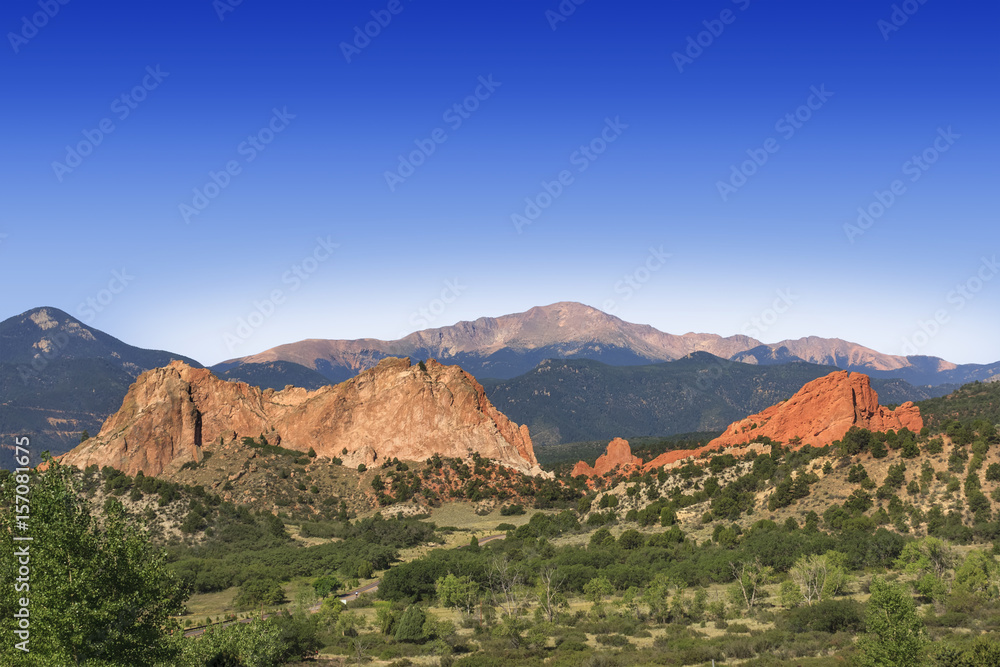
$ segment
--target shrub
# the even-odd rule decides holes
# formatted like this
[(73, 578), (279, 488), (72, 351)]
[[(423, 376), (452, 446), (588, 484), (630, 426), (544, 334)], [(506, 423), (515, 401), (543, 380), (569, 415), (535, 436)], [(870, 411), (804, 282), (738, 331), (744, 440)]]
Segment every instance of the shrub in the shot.
[(605, 635), (598, 635), (595, 640), (600, 644), (608, 646), (623, 647), (629, 645), (628, 638), (620, 634), (609, 634)]
[(826, 600), (807, 606), (798, 607), (786, 613), (783, 622), (787, 629), (796, 633), (815, 631), (828, 633), (845, 632), (853, 634), (865, 631), (864, 606), (854, 600)]
[(858, 464), (851, 467), (848, 472), (848, 483), (860, 483), (864, 480), (869, 478), (867, 471), (862, 464)]

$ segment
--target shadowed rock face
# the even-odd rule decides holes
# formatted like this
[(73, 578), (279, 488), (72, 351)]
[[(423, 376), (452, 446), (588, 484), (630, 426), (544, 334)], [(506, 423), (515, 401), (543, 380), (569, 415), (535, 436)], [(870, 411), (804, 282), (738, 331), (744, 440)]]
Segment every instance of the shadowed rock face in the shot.
[(456, 366), (444, 366), (432, 360), (425, 363), (426, 370), (403, 359), (391, 358), (345, 382), (311, 391), (295, 387), (263, 391), (241, 382), (225, 382), (206, 369), (197, 369), (178, 361), (142, 374), (130, 388), (120, 409), (105, 422), (99, 434), (63, 456), (61, 462), (81, 467), (92, 464), (112, 466), (134, 476), (141, 469), (147, 476), (168, 473), (191, 461), (198, 461), (219, 443), (264, 434), (269, 443), (306, 453), (311, 448), (321, 457), (341, 457), (346, 465), (370, 464), (395, 457), (401, 460), (421, 461), (433, 455), (463, 458), (474, 452), (527, 474), (540, 474), (527, 427), (514, 424), (489, 402), (479, 382)]
[(822, 447), (841, 439), (852, 426), (880, 432), (905, 428), (918, 433), (924, 425), (918, 408), (911, 402), (904, 403), (894, 410), (879, 405), (878, 396), (871, 386), (869, 377), (863, 374), (838, 371), (808, 383), (789, 399), (730, 425), (723, 434), (703, 447), (692, 450), (678, 450), (667, 452), (644, 464), (632, 455), (627, 442), (617, 438), (609, 444), (607, 452), (599, 458), (593, 468), (581, 461), (573, 469), (573, 475), (600, 476), (617, 466), (636, 465), (648, 470), (673, 465), (706, 452), (724, 450), (738, 457), (749, 450), (764, 451), (764, 446), (749, 443), (761, 435), (786, 444), (798, 437), (803, 445)]

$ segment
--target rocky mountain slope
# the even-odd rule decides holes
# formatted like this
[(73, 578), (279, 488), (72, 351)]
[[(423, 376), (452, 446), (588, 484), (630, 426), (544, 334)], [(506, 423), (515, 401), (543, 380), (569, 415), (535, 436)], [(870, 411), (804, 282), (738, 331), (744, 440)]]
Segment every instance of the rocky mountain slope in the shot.
[(634, 324), (580, 303), (562, 302), (497, 317), (485, 317), (444, 327), (419, 331), (393, 342), (374, 339), (346, 340), (304, 340), (225, 362), (213, 368), (222, 372), (240, 364), (285, 360), (314, 369), (333, 381), (343, 380), (389, 356), (406, 356), (416, 359), (432, 358), (458, 364), (479, 378), (508, 379), (527, 372), (545, 359), (587, 358), (614, 365), (635, 365), (674, 360), (696, 352), (706, 352), (723, 358), (761, 365), (799, 361), (832, 366), (884, 378), (897, 377), (918, 385), (957, 384), (1000, 376), (1000, 363), (957, 365), (935, 357), (890, 355), (844, 340), (809, 337), (766, 344), (744, 335), (726, 337), (704, 333), (668, 334), (647, 325)]
[(721, 435), (700, 448), (692, 450), (677, 450), (665, 453), (646, 463), (632, 456), (627, 442), (617, 438), (610, 443), (606, 452), (592, 468), (581, 460), (574, 469), (573, 476), (581, 474), (589, 476), (602, 475), (616, 467), (640, 466), (649, 469), (672, 465), (705, 452), (727, 450), (740, 455), (757, 439), (763, 437), (779, 442), (822, 447), (842, 438), (852, 426), (876, 432), (897, 431), (905, 428), (918, 433), (924, 425), (919, 408), (909, 401), (892, 410), (882, 406), (869, 378), (863, 374), (838, 371), (807, 383), (790, 398), (755, 414), (730, 424)]
[(79, 442), (81, 430), (96, 433), (107, 416), (116, 410), (131, 383), (144, 371), (165, 365), (175, 358), (199, 368), (198, 362), (170, 352), (134, 347), (83, 323), (59, 309), (44, 306), (0, 322), (0, 440), (4, 449), (1, 464), (8, 464), (9, 446), (15, 436), (29, 436), (32, 451), (64, 452)]
[(99, 434), (66, 454), (62, 461), (82, 468), (89, 465), (110, 466), (131, 474), (159, 475), (179, 470), (185, 463), (199, 463), (207, 452), (221, 451), (246, 438), (265, 437), (267, 444), (331, 459), (337, 457), (350, 467), (393, 459), (422, 461), (436, 454), (445, 457), (465, 458), (472, 452), (528, 474), (540, 474), (527, 427), (515, 425), (490, 403), (479, 383), (460, 368), (432, 362), (411, 366), (409, 360), (389, 358), (348, 381), (311, 391), (292, 387), (279, 391), (258, 389), (244, 383), (222, 381), (209, 371), (178, 362), (144, 373), (129, 390), (120, 409), (105, 422)]
[(307, 340), (281, 346), (253, 355), (224, 362), (216, 367), (223, 370), (237, 364), (281, 360), (290, 361), (315, 369), (333, 380), (342, 379), (369, 367), (385, 356), (406, 356), (416, 359), (433, 358), (458, 364), (478, 377), (508, 378), (526, 372), (547, 358), (589, 358), (616, 365), (639, 364), (679, 358), (696, 351), (707, 351), (724, 358), (760, 343), (745, 336), (724, 337), (712, 334), (670, 335), (647, 325), (632, 324), (580, 303), (562, 302), (520, 313), (460, 322), (452, 326), (418, 331), (394, 342), (371, 339), (349, 340)]

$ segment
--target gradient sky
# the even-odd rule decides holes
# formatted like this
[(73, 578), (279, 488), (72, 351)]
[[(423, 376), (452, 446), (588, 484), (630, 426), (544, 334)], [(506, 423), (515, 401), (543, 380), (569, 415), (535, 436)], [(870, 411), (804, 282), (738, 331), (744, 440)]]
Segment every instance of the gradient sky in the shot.
[[(415, 330), (572, 299), (669, 332), (753, 333), (766, 343), (809, 335), (844, 338), (889, 353), (930, 353), (959, 363), (1000, 360), (1000, 269), (988, 263), (1000, 250), (995, 199), (998, 188), (998, 6), (993, 2), (910, 1), (905, 24), (889, 2), (584, 2), (558, 22), (559, 2), (270, 2), (247, 0), (219, 14), (226, 1), (68, 3), (46, 18), (36, 2), (17, 0), (0, 8), (5, 123), (0, 221), (0, 319), (43, 305), (58, 307), (127, 342), (182, 353), (209, 364), (304, 338), (395, 338)], [(573, 180), (520, 234), (511, 219), (566, 169)], [(447, 138), (392, 190), (384, 175), (438, 130)], [(240, 171), (188, 222), (179, 209), (232, 161)], [(860, 235), (844, 232), (896, 179), (904, 189)], [(768, 158), (724, 201), (717, 184), (749, 158), (748, 151)], [(275, 109), (295, 115), (250, 162), (247, 138), (269, 126)], [(236, 343), (237, 325), (277, 289), (282, 302)], [(103, 122), (115, 128), (68, 172), (67, 148), (88, 140)], [(608, 120), (626, 125), (593, 161), (576, 151), (601, 137)], [(392, 19), (347, 59), (342, 50), (373, 17)], [(460, 120), (446, 112), (476, 93), (481, 78), (499, 83)], [(339, 245), (324, 262), (302, 263), (320, 247), (317, 238)], [(768, 313), (781, 289), (792, 302), (777, 318)], [(705, 43), (679, 68), (675, 54), (689, 49), (689, 39)], [(671, 256), (647, 272), (651, 249)], [(796, 128), (777, 122), (796, 112), (807, 119)], [(922, 169), (909, 161), (925, 152), (936, 161)], [(913, 336), (938, 315), (934, 336)], [(810, 96), (813, 88), (833, 93), (824, 101)]]

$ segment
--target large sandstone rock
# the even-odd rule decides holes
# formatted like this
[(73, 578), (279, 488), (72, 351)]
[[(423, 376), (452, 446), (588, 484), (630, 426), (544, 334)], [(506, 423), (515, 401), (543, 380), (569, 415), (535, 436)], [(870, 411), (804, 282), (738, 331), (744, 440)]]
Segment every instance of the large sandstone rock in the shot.
[(578, 462), (574, 467), (571, 476), (585, 475), (589, 477), (601, 476), (617, 468), (621, 471), (631, 467), (642, 467), (642, 459), (633, 455), (628, 442), (621, 438), (615, 438), (608, 444), (605, 454), (598, 457), (593, 468), (583, 461)]
[(719, 448), (745, 444), (762, 435), (787, 444), (796, 437), (804, 444), (822, 447), (842, 438), (852, 426), (878, 431), (899, 430), (905, 427), (917, 433), (924, 426), (919, 410), (912, 402), (907, 402), (892, 410), (879, 405), (878, 395), (871, 386), (869, 377), (863, 374), (838, 371), (808, 383), (788, 400), (730, 425), (723, 434), (709, 443), (708, 448)]
[(130, 388), (120, 410), (105, 421), (100, 433), (63, 456), (62, 462), (80, 467), (109, 465), (132, 475), (141, 470), (147, 475), (168, 473), (224, 443), (264, 434), (270, 443), (306, 453), (312, 447), (320, 457), (340, 457), (347, 465), (370, 464), (395, 457), (401, 460), (421, 461), (433, 455), (463, 458), (474, 452), (527, 474), (540, 474), (527, 427), (514, 424), (490, 403), (480, 383), (456, 366), (444, 366), (430, 359), (423, 368), (411, 365), (408, 359), (388, 358), (349, 381), (312, 391), (288, 386), (283, 391), (261, 390), (241, 382), (222, 381), (206, 369), (196, 369), (180, 361), (143, 373)]
[[(700, 448), (667, 452), (644, 464), (632, 455), (627, 442), (616, 438), (593, 468), (581, 461), (573, 469), (573, 475), (601, 476), (616, 465), (639, 465), (646, 470), (675, 465), (708, 452), (724, 450), (738, 457), (750, 450), (763, 451), (764, 447), (750, 441), (762, 436), (787, 444), (795, 441), (801, 445), (824, 446), (842, 438), (852, 426), (881, 432), (906, 428), (917, 433), (924, 425), (918, 408), (910, 401), (893, 410), (879, 405), (877, 393), (872, 389), (868, 375), (838, 371), (808, 383), (788, 400), (730, 425), (722, 435)], [(619, 443), (624, 443), (624, 452)]]

